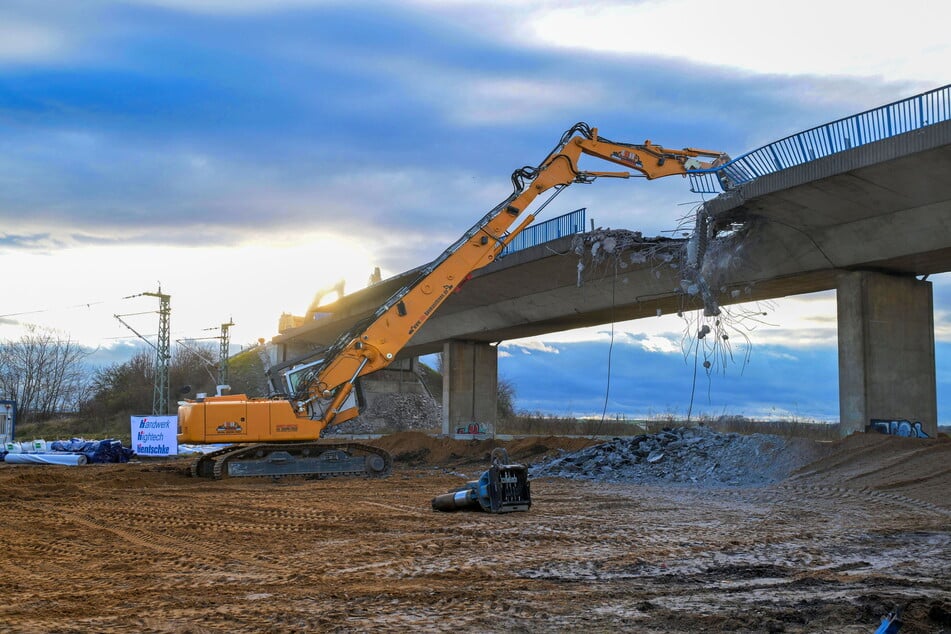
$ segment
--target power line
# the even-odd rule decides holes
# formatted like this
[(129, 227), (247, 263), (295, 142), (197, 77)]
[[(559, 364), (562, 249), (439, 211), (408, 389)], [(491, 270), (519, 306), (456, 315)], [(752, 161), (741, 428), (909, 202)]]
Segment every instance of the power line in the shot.
[[(177, 343), (184, 345), (186, 341), (212, 340), (211, 339), (219, 340), (219, 351), (218, 368), (219, 372), (218, 381), (218, 385), (227, 385), (229, 377), (230, 337), (230, 327), (234, 326), (233, 318), (229, 318), (229, 322), (220, 324), (220, 334), (214, 337), (210, 336), (206, 337), (190, 338), (186, 340), (177, 339)], [(203, 331), (215, 330), (215, 328), (205, 328)], [(211, 365), (211, 361), (205, 360)]]
[[(112, 299), (103, 299), (56, 307), (46, 307), (0, 314), (0, 320), (31, 315), (36, 315), (81, 309), (91, 309), (95, 307), (119, 303), (123, 301), (145, 296), (159, 296), (155, 293), (145, 292)], [(155, 337), (161, 333), (153, 333), (143, 334), (139, 333), (123, 322), (126, 327), (137, 334), (132, 335), (107, 337), (103, 336), (95, 337), (95, 341), (101, 342), (118, 341), (133, 339), (142, 339), (151, 347), (157, 347), (148, 338)], [(154, 314), (158, 312), (154, 310), (112, 315), (121, 321), (119, 318)], [(9, 323), (16, 325), (23, 326), (46, 327), (40, 322), (17, 320)], [(207, 337), (211, 339), (222, 340), (231, 333), (222, 332), (218, 337)], [(201, 331), (220, 330), (216, 327), (202, 329)], [(175, 335), (181, 335), (182, 331), (169, 333)], [(227, 368), (225, 368), (225, 377), (227, 377)], [(189, 339), (196, 339), (189, 337), (185, 337)]]
[[(46, 313), (85, 308), (102, 305), (150, 294), (148, 293), (140, 293), (115, 299), (91, 301), (66, 306), (56, 307), (48, 307), (4, 314), (0, 314), (0, 319), (5, 318)], [(145, 313), (135, 313), (139, 315)]]
[(59, 311), (64, 310), (69, 310), (79, 308), (90, 308), (95, 305), (99, 305), (107, 303), (107, 301), (97, 301), (56, 308), (47, 308), (4, 314), (0, 315), (0, 318), (4, 318), (13, 317)]

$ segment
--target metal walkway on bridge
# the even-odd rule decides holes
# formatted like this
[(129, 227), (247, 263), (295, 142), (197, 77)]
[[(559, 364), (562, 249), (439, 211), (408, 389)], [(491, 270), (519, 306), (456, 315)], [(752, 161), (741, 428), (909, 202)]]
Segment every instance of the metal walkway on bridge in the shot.
[(759, 177), (847, 150), (946, 121), (951, 120), (951, 84), (924, 93), (806, 130), (781, 139), (739, 157), (721, 166), (706, 170), (698, 170), (690, 172), (691, 190), (696, 193), (718, 194), (730, 187), (749, 182)]

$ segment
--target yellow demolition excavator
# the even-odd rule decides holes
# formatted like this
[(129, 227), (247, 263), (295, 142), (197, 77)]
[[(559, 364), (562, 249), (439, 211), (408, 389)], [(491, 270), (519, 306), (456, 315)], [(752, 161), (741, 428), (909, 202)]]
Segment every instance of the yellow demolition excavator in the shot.
[[(614, 142), (599, 136), (597, 129), (579, 122), (564, 133), (557, 145), (537, 167), (526, 166), (512, 173), (514, 192), (486, 214), (462, 236), (375, 311), (374, 315), (339, 337), (315, 362), (290, 370), (285, 377), (291, 396), (278, 398), (249, 398), (245, 395), (214, 396), (181, 404), (178, 411), (179, 443), (230, 443), (228, 447), (201, 457), (192, 465), (192, 475), (204, 477), (310, 475), (319, 477), (337, 475), (386, 475), (391, 469), (391, 457), (383, 450), (355, 443), (328, 444), (316, 441), (327, 426), (346, 422), (359, 414), (354, 387), (359, 378), (387, 367), (418, 330), (473, 271), (493, 262), (513, 238), (533, 222), (537, 213), (563, 189), (574, 183), (591, 183), (600, 177), (625, 178), (640, 176), (652, 179), (710, 169), (729, 159), (720, 152), (689, 148), (674, 151), (651, 143), (633, 144)], [(632, 171), (582, 171), (578, 165), (582, 153), (616, 164)], [(535, 212), (527, 209), (545, 191), (550, 196)]]

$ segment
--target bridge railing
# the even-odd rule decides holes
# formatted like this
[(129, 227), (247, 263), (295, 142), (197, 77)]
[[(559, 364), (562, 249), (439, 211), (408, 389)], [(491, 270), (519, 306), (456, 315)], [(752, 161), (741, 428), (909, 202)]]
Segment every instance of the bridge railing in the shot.
[(951, 119), (951, 84), (927, 92), (797, 133), (750, 152), (716, 168), (689, 173), (692, 192), (717, 194), (731, 186), (742, 184), (764, 175), (805, 163), (830, 155)]
[(582, 208), (538, 224), (530, 226), (517, 235), (501, 253), (500, 257), (540, 244), (551, 241), (564, 236), (571, 235), (584, 231), (586, 208)]

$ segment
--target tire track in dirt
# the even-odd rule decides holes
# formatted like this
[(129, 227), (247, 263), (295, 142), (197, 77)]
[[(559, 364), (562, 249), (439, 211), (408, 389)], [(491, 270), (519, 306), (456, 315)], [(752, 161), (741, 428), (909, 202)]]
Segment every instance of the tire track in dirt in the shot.
[(364, 501), (362, 505), (369, 506), (374, 506), (386, 510), (393, 510), (405, 515), (414, 517), (423, 516), (428, 516), (432, 515), (432, 509), (425, 509), (415, 506), (391, 504), (387, 504), (369, 501)]
[[(835, 565), (835, 561), (817, 561), (815, 549), (777, 546), (774, 541), (793, 538), (802, 531), (799, 523), (803, 511), (807, 511), (818, 493), (823, 499), (833, 502), (841, 499), (857, 502), (852, 519), (842, 527), (843, 509), (837, 504), (823, 511), (827, 517), (837, 516), (840, 522), (819, 534), (831, 539), (840, 540), (866, 534), (867, 502), (884, 500), (902, 506), (912, 506), (925, 516), (932, 517), (935, 510), (943, 516), (943, 509), (901, 497), (893, 497), (872, 491), (856, 491), (839, 488), (814, 489), (807, 487), (767, 487), (769, 488), (719, 490), (712, 500), (708, 490), (677, 491), (675, 496), (684, 508), (688, 508), (692, 500), (703, 505), (708, 513), (723, 520), (721, 527), (711, 526), (710, 534), (693, 533), (686, 545), (669, 531), (679, 523), (667, 516), (664, 535), (649, 532), (636, 539), (616, 539), (602, 530), (600, 534), (605, 543), (611, 543), (607, 555), (596, 548), (585, 548), (586, 561), (578, 565), (576, 557), (567, 557), (568, 564), (556, 560), (541, 567), (522, 569), (522, 575), (553, 579), (609, 581), (616, 578), (640, 577), (653, 573), (692, 574), (719, 567), (774, 567), (778, 562), (790, 570), (804, 566)], [(632, 569), (616, 554), (625, 550), (651, 554)], [(667, 565), (653, 568), (643, 562), (664, 560), (691, 562), (685, 565)], [(645, 523), (651, 523), (651, 515), (632, 510)], [(733, 544), (735, 555), (722, 547), (724, 539)], [(622, 526), (622, 530), (636, 529), (636, 521), (630, 526)], [(654, 501), (643, 495), (645, 504), (652, 506)], [(733, 526), (744, 525), (743, 531), (737, 534)], [(696, 518), (691, 518), (689, 525), (696, 529)], [(708, 544), (722, 544), (710, 551)], [(547, 527), (537, 526), (536, 531), (544, 531)], [(718, 513), (717, 506), (729, 512)], [(609, 518), (599, 518), (607, 524)], [(774, 580), (764, 585), (775, 585)]]
[[(145, 529), (134, 522), (129, 522), (123, 513), (117, 513), (107, 516), (86, 504), (82, 504), (75, 508), (84, 514), (59, 508), (53, 511), (63, 519), (88, 528), (97, 533), (108, 533), (131, 545), (131, 549), (124, 551), (128, 560), (153, 563), (155, 553), (166, 556), (165, 563), (172, 566), (178, 573), (189, 572), (200, 572), (207, 573), (220, 567), (223, 558), (229, 558), (221, 550), (186, 535), (181, 539), (166, 536), (168, 527), (173, 524), (162, 518), (148, 523)], [(287, 566), (262, 557), (254, 559), (254, 566), (281, 575), (288, 575)]]
[(793, 493), (806, 499), (821, 498), (831, 500), (842, 500), (863, 499), (897, 506), (906, 510), (914, 511), (926, 517), (936, 517), (951, 518), (951, 509), (895, 493), (885, 492), (867, 488), (857, 489), (834, 486), (820, 486), (793, 484), (782, 484), (771, 487), (781, 491)]
[[(0, 629), (25, 632), (154, 631), (182, 632), (393, 631), (644, 631), (872, 631), (885, 608), (911, 604), (909, 631), (936, 631), (927, 615), (931, 602), (951, 602), (951, 531), (940, 503), (929, 505), (902, 490), (885, 491), (860, 479), (838, 487), (840, 470), (781, 487), (713, 490), (545, 479), (533, 482), (533, 508), (525, 514), (436, 513), (429, 501), (464, 479), (428, 469), (406, 470), (381, 481), (247, 482), (200, 483), (130, 464), (118, 470), (18, 471), (0, 468), (0, 491), (11, 475), (36, 474), (42, 485), (31, 492), (27, 479), (20, 478), (19, 494), (30, 501), (8, 505), (4, 539), (21, 546), (16, 564), (30, 573), (50, 561), (65, 571), (20, 577), (14, 569), (0, 571), (0, 588), (25, 600), (0, 612)], [(83, 525), (57, 513), (60, 508), (93, 521)], [(102, 527), (126, 530), (130, 541)], [(72, 492), (64, 498), (54, 493), (62, 486)], [(160, 549), (143, 549), (140, 540)]]

